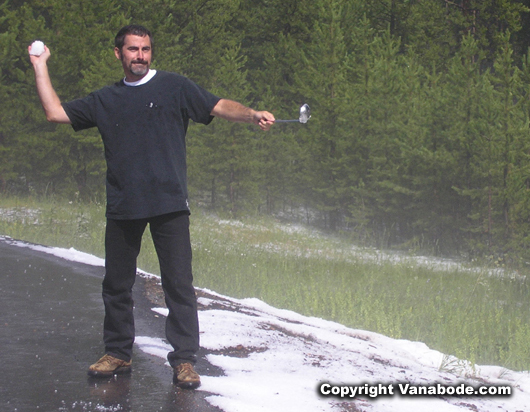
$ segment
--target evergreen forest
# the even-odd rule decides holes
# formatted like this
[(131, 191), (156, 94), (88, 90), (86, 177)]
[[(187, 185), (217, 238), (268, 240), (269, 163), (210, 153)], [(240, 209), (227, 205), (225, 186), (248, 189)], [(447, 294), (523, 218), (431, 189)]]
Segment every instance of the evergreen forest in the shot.
[(63, 102), (80, 97), (123, 78), (122, 67), (113, 54), (114, 34), (127, 23), (145, 24), (154, 33), (154, 68), (182, 73), (213, 93), (274, 114), (279, 119), (297, 119), (300, 105), (308, 103), (313, 115), (307, 124), (291, 123), (277, 124), (266, 134), (254, 126), (215, 120), (209, 126), (191, 125), (187, 141), (190, 195), (192, 202), (235, 217), (257, 213), (292, 216), (334, 231), (345, 231), (361, 244), (491, 260), (521, 267), (530, 259), (530, 0), (152, 0), (146, 3), (132, 0), (3, 0), (0, 5), (0, 193), (4, 196), (61, 196), (77, 201), (104, 202), (105, 166), (101, 140), (96, 129), (76, 133), (68, 126), (47, 123), (39, 102), (26, 49), (35, 38), (44, 41), (53, 53), (48, 63), (53, 84)]

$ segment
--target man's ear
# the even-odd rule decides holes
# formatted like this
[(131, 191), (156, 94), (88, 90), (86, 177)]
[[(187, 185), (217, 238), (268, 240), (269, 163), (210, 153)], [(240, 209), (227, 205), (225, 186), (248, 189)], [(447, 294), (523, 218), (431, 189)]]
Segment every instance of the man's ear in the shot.
[(114, 50), (115, 55), (117, 59), (121, 61), (122, 60), (122, 56), (121, 51), (118, 47), (115, 47)]

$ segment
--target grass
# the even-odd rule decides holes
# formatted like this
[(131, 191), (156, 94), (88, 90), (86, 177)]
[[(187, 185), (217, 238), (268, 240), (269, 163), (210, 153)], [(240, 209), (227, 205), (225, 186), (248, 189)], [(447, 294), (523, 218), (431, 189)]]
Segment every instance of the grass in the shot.
[[(308, 228), (280, 223), (268, 217), (238, 221), (221, 219), (199, 211), (193, 211), (191, 225), (194, 256), (195, 285), (237, 298), (256, 297), (274, 306), (293, 310), (306, 315), (326, 318), (354, 328), (374, 331), (396, 338), (422, 341), (434, 349), (479, 364), (494, 364), (516, 370), (530, 370), (530, 307), (527, 282), (523, 276), (497, 276), (488, 271), (453, 264), (443, 268), (435, 259), (420, 264), (407, 255), (391, 259), (375, 251), (355, 248), (348, 240), (322, 234)], [(100, 205), (9, 198), (0, 200), (0, 234), (49, 246), (70, 247), (103, 257), (104, 207)], [(138, 264), (140, 268), (152, 273), (158, 273), (158, 261), (147, 230)]]

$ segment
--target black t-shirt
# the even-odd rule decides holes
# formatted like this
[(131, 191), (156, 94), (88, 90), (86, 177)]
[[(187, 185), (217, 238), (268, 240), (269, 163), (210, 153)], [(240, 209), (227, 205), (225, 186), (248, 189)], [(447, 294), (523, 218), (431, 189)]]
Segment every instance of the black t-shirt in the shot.
[(141, 219), (178, 211), (188, 211), (185, 137), (190, 119), (197, 123), (208, 124), (213, 118), (210, 113), (220, 99), (183, 76), (159, 70), (152, 79), (140, 86), (128, 86), (122, 81), (94, 92), (85, 98), (62, 104), (76, 131), (97, 127), (103, 139), (107, 166), (107, 217), (114, 219)]

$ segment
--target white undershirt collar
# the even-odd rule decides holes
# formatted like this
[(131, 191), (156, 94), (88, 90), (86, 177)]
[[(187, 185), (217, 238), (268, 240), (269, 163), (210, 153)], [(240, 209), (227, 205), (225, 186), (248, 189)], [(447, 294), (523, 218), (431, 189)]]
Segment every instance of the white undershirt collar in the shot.
[(139, 86), (144, 84), (151, 80), (153, 78), (157, 71), (153, 69), (150, 69), (148, 73), (141, 79), (135, 82), (129, 82), (124, 79), (124, 81), (125, 85), (130, 86)]

